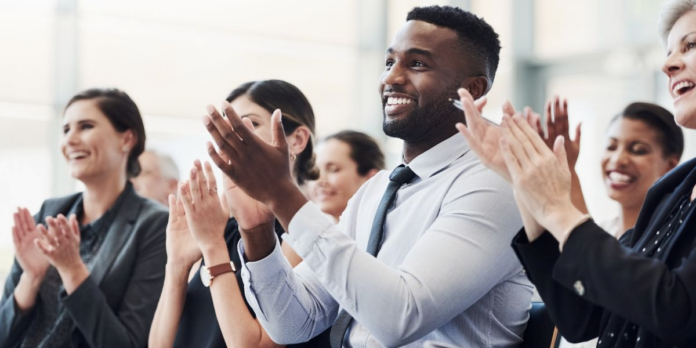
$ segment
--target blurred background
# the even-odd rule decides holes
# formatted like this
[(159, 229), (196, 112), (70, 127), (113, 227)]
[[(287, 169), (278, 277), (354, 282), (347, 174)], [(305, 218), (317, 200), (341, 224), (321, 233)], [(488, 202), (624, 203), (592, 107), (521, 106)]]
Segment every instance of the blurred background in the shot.
[[(81, 188), (68, 175), (58, 147), (64, 105), (77, 91), (96, 86), (112, 86), (125, 90), (137, 103), (144, 117), (149, 147), (171, 155), (185, 174), (195, 158), (207, 159), (205, 148), (207, 133), (200, 121), (207, 104), (218, 105), (233, 88), (245, 81), (274, 78), (286, 80), (298, 86), (308, 97), (316, 112), (318, 138), (343, 129), (363, 130), (380, 140), (391, 167), (400, 162), (401, 142), (383, 136), (381, 104), (377, 89), (386, 47), (405, 20), (407, 12), (415, 6), (436, 4), (460, 6), (484, 18), (499, 33), (502, 46), (500, 65), (485, 113), (500, 119), (500, 105), (509, 98), (518, 109), (527, 104), (540, 112), (546, 99), (557, 94), (568, 98), (572, 125), (583, 122), (583, 142), (577, 167), (592, 214), (598, 219), (615, 215), (617, 207), (606, 196), (600, 173), (599, 157), (604, 145), (604, 134), (610, 119), (632, 101), (655, 102), (671, 110), (672, 105), (660, 67), (665, 56), (656, 33), (656, 20), (662, 0), (460, 0), (438, 1), (393, 0), (296, 0), (274, 1), (204, 0), (200, 1), (156, 0), (85, 1), (75, 0), (0, 0), (0, 225), (0, 281), (6, 277), (13, 255), (11, 236), (12, 212), (20, 205), (36, 212), (45, 198), (71, 193)], [(696, 155), (696, 141), (687, 131), (684, 160)]]

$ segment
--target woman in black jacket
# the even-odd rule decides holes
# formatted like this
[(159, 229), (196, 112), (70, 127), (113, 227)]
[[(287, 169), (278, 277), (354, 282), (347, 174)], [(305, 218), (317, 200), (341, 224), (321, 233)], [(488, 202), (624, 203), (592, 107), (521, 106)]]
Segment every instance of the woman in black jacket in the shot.
[(147, 335), (164, 279), (166, 211), (159, 205), (136, 195), (128, 179), (141, 172), (137, 158), (144, 149), (145, 135), (142, 119), (136, 105), (126, 93), (113, 89), (90, 89), (72, 97), (65, 110), (63, 120), (61, 150), (72, 176), (84, 184), (84, 192), (45, 201), (38, 213), (33, 218), (26, 209), (19, 209), (15, 216), (13, 239), (16, 253), (14, 265), (6, 281), (0, 308), (0, 347), (144, 347), (147, 342)]
[[(545, 303), (552, 318), (563, 335), (573, 343), (598, 337), (598, 347), (696, 347), (696, 203), (696, 158), (683, 163), (657, 182), (649, 191), (635, 227), (624, 234), (618, 241), (598, 227), (588, 216), (581, 213), (571, 202), (570, 177), (563, 137), (557, 137), (552, 152), (534, 129), (521, 115), (508, 111), (500, 128), (489, 126), (480, 117), (481, 102), (475, 102), (466, 91), (460, 91), (468, 125), (457, 126), (484, 163), (513, 183), (516, 198), (524, 223), (524, 228), (513, 241), (513, 246)], [(673, 0), (665, 5), (661, 19), (661, 33), (667, 48), (667, 59), (662, 69), (669, 78), (669, 89), (674, 101), (676, 123), (685, 128), (696, 129), (696, 95), (692, 92), (696, 84), (696, 0)]]

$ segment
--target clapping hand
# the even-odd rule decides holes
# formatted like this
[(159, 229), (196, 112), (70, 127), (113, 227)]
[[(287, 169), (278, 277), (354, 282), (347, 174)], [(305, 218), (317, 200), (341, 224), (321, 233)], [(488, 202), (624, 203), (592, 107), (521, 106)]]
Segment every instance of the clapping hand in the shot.
[(13, 214), (14, 216), (14, 225), (12, 229), (13, 241), (17, 262), (22, 269), (24, 274), (30, 275), (36, 279), (42, 279), (50, 264), (38, 248), (34, 244), (34, 240), (40, 238), (39, 232), (34, 219), (26, 208), (18, 208), (17, 212)]
[[(575, 136), (573, 140), (570, 139), (569, 130), (568, 106), (566, 98), (562, 100), (557, 96), (552, 100), (547, 102), (546, 107), (546, 125), (548, 132), (548, 136), (543, 139), (549, 148), (553, 148), (555, 140), (559, 136), (563, 136), (565, 140), (564, 145), (570, 169), (573, 170), (579, 156), (581, 133), (581, 124), (578, 124), (575, 131)], [(541, 135), (541, 129), (536, 131)]]
[(190, 174), (190, 179), (185, 183), (179, 187), (179, 195), (182, 202), (189, 228), (193, 237), (201, 251), (210, 250), (222, 246), (226, 247), (224, 236), (224, 232), (228, 217), (222, 208), (217, 192), (217, 184), (210, 164), (206, 162), (204, 175), (200, 161), (196, 160)]
[(198, 260), (202, 257), (200, 249), (193, 238), (190, 232), (184, 207), (181, 198), (180, 194), (178, 199), (173, 195), (169, 195), (168, 199), (170, 208), (168, 224), (166, 230), (167, 237), (166, 242), (166, 248), (169, 264), (179, 264), (184, 266), (187, 270)]

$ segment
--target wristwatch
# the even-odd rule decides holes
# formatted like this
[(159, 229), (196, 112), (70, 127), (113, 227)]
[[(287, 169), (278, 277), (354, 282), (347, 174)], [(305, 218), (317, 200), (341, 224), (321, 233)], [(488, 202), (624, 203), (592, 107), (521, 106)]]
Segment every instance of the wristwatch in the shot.
[(200, 274), (202, 283), (205, 287), (209, 287), (212, 283), (212, 281), (215, 277), (225, 273), (232, 272), (236, 272), (236, 269), (232, 261), (228, 263), (224, 263), (209, 267), (203, 266), (201, 268)]

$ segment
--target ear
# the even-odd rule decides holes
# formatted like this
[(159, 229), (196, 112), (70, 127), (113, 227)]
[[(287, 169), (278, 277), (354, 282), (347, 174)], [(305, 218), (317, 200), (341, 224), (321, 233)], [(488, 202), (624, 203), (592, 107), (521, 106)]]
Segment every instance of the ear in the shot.
[(168, 179), (167, 182), (167, 187), (168, 191), (176, 196), (177, 194), (178, 184), (178, 180), (174, 179)]
[(665, 172), (665, 174), (675, 168), (679, 163), (679, 158), (675, 156), (672, 156), (667, 159), (667, 169)]
[(470, 77), (465, 79), (460, 87), (467, 89), (474, 99), (475, 101), (485, 95), (488, 91), (489, 81), (485, 76), (476, 76), (474, 77)]
[(299, 126), (287, 137), (288, 147), (290, 154), (294, 154), (299, 155), (306, 148), (308, 143), (311, 139), (311, 133), (309, 129), (305, 126)]
[(121, 144), (122, 148), (126, 152), (130, 152), (131, 150), (135, 145), (137, 141), (137, 136), (133, 133), (134, 132), (130, 129), (122, 133)]

